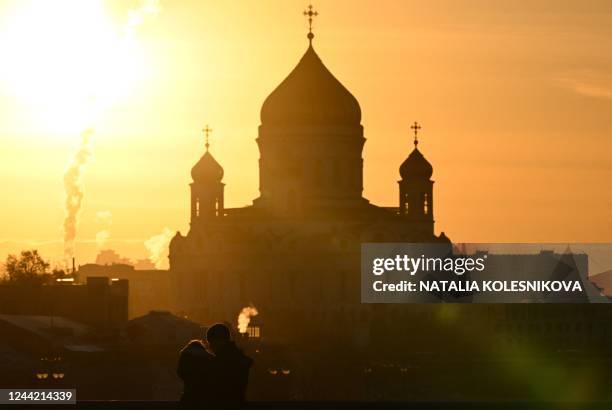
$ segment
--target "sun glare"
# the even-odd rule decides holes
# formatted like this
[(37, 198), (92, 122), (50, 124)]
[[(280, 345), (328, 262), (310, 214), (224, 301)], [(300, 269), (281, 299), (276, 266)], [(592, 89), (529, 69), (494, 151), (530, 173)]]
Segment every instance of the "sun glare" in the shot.
[(71, 137), (85, 126), (89, 126), (106, 106), (129, 93), (138, 79), (139, 63), (138, 50), (135, 43), (125, 36), (120, 27), (114, 26), (102, 0), (38, 0), (18, 3), (12, 15), (0, 29), (0, 52), (3, 57), (0, 74), (4, 90), (15, 97), (17, 103), (27, 109), (29, 120), (40, 122), (40, 126), (55, 135), (65, 135)]

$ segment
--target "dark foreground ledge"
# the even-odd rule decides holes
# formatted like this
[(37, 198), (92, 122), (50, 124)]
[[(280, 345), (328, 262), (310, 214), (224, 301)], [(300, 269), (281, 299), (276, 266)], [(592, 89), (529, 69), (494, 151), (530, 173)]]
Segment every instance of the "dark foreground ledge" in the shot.
[[(244, 405), (244, 410), (353, 410), (386, 410), (414, 409), (453, 410), (473, 409), (484, 410), (508, 410), (512, 409), (529, 410), (544, 409), (567, 410), (607, 410), (612, 409), (612, 402), (608, 401), (602, 402), (554, 402), (546, 401), (542, 402), (528, 401), (481, 401), (477, 402), (467, 401), (422, 401), (400, 402), (295, 402), (250, 402)], [(178, 402), (164, 401), (80, 401), (75, 406), (64, 404), (48, 404), (41, 406), (35, 405), (39, 409), (48, 410), (60, 409), (99, 410), (180, 410)], [(32, 408), (34, 405), (11, 405), (10, 408)]]

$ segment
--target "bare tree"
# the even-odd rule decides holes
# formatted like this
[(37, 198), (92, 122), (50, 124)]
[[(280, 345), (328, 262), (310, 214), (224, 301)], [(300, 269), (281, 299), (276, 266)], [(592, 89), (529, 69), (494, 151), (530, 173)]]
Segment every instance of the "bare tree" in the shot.
[(44, 260), (39, 254), (37, 250), (27, 250), (21, 252), (19, 256), (15, 255), (9, 255), (6, 260), (5, 265), (5, 269), (8, 282), (22, 284), (38, 284), (42, 283), (49, 278), (49, 263)]

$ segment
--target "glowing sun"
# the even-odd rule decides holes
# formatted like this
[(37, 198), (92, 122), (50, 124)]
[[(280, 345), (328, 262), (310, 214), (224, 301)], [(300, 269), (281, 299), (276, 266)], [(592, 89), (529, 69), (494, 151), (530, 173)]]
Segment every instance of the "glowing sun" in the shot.
[(102, 0), (41, 0), (37, 1), (20, 1), (13, 12), (0, 28), (0, 52), (2, 56), (0, 75), (4, 92), (11, 94), (16, 98), (16, 103), (24, 106), (31, 121), (40, 121), (50, 133), (72, 133), (89, 125), (100, 110), (114, 100), (128, 93), (137, 79), (140, 67), (138, 49), (121, 28), (114, 27)]

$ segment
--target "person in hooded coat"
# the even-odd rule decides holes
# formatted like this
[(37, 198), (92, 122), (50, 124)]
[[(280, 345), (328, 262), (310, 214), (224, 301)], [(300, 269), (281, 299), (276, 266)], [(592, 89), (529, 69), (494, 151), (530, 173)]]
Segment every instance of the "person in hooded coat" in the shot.
[(177, 373), (184, 383), (184, 389), (180, 400), (181, 408), (186, 409), (201, 409), (213, 407), (214, 399), (214, 393), (212, 383), (214, 375), (213, 355), (207, 351), (205, 345), (199, 340), (192, 340), (181, 350), (177, 369)]
[(214, 353), (213, 364), (214, 374), (215, 404), (218, 409), (237, 409), (241, 408), (245, 400), (250, 367), (252, 366), (253, 360), (244, 354), (231, 339), (231, 334), (229, 328), (224, 324), (219, 323), (210, 327), (207, 332), (206, 337), (210, 350)]

